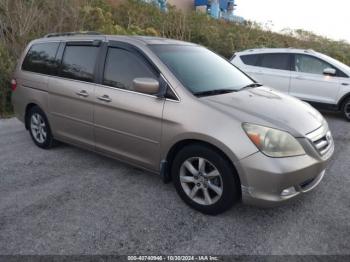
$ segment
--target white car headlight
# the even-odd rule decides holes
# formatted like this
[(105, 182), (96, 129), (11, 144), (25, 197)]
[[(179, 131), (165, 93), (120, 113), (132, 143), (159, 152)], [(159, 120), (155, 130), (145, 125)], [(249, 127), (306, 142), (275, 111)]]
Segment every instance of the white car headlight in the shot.
[(272, 157), (285, 157), (296, 156), (306, 154), (303, 148), (297, 140), (293, 136), (286, 132), (271, 128), (247, 123), (243, 123), (243, 128), (252, 142), (256, 145), (257, 148), (266, 155)]

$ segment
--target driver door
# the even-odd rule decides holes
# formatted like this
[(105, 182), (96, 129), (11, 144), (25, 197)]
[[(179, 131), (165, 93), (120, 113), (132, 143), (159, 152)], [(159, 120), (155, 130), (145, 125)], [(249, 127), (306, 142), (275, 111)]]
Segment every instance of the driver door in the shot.
[(117, 43), (107, 46), (106, 57), (102, 79), (102, 83), (96, 87), (95, 92), (94, 125), (94, 130), (96, 146), (97, 151), (128, 162), (153, 170), (158, 171), (160, 162), (160, 151), (161, 129), (163, 108), (165, 100), (152, 95), (137, 92), (133, 90), (132, 83), (135, 78), (152, 78), (158, 80), (160, 75), (145, 58), (133, 48), (124, 43), (120, 44)]
[(323, 60), (316, 57), (310, 55), (304, 54), (294, 54), (294, 68), (292, 68), (291, 86), (289, 94), (291, 95), (310, 102), (316, 102), (330, 104), (337, 104), (337, 99), (338, 93), (340, 89), (340, 82), (339, 77), (335, 76), (325, 75), (323, 73), (324, 69), (329, 68), (335, 68)]

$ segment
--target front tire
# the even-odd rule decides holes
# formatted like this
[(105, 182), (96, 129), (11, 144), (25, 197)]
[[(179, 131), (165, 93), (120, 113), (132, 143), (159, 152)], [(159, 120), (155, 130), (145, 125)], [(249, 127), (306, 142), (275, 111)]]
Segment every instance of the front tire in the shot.
[(32, 139), (37, 146), (44, 149), (48, 149), (52, 147), (54, 144), (54, 139), (52, 135), (48, 120), (45, 114), (39, 107), (35, 106), (30, 109), (30, 111), (28, 115), (28, 122), (29, 132), (31, 136)]
[(186, 147), (179, 151), (173, 162), (171, 170), (173, 182), (178, 193), (185, 203), (197, 210), (205, 214), (216, 215), (228, 210), (233, 204), (239, 201), (240, 197), (240, 184), (238, 176), (230, 162), (222, 154), (216, 150), (207, 146), (199, 144), (195, 144)]
[(346, 99), (343, 103), (342, 108), (342, 112), (345, 118), (349, 121), (350, 121), (350, 97)]

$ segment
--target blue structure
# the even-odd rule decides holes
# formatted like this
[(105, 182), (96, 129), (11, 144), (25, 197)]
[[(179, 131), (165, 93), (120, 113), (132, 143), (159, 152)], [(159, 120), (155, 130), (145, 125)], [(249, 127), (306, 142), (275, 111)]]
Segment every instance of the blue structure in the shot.
[(219, 0), (212, 0), (210, 6), (210, 15), (215, 18), (218, 19), (220, 16), (220, 5)]
[(219, 8), (222, 10), (227, 10), (229, 5), (231, 5), (235, 6), (235, 0), (195, 0), (195, 6), (206, 6), (204, 5), (210, 6), (219, 4)]
[(167, 0), (158, 0), (158, 4), (159, 4), (161, 10), (166, 11), (167, 11)]
[[(234, 15), (235, 5), (236, 7), (235, 0), (195, 0), (194, 3), (195, 7), (206, 7), (207, 13), (212, 17), (216, 19), (223, 18), (221, 19), (237, 22), (244, 22), (244, 18)], [(145, 2), (156, 5), (161, 10), (166, 12), (167, 10), (167, 0), (142, 0)]]
[(234, 15), (234, 11), (236, 4), (235, 5), (235, 0), (195, 0), (195, 7), (203, 6), (207, 6), (207, 11), (212, 17), (217, 19), (220, 18), (224, 18), (222, 19), (238, 22), (244, 22), (244, 18), (237, 16)]

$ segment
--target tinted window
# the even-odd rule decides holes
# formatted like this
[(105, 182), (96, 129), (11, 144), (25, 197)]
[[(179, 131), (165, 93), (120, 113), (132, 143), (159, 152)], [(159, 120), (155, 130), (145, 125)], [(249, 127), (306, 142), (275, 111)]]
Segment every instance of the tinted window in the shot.
[(249, 65), (256, 66), (258, 61), (259, 56), (257, 55), (244, 55), (240, 57), (244, 64)]
[(302, 55), (296, 54), (295, 57), (295, 71), (300, 72), (323, 75), (323, 73), (324, 69), (329, 68), (334, 68), (326, 62), (323, 61), (317, 58), (307, 55)]
[(45, 74), (52, 75), (56, 74), (58, 64), (55, 58), (59, 43), (43, 43), (39, 44), (35, 44), (31, 47), (26, 56), (23, 63), (22, 68), (24, 70), (39, 73)]
[(133, 86), (132, 83), (135, 78), (148, 78), (159, 79), (144, 59), (137, 55), (133, 53), (123, 49), (115, 48), (109, 48), (106, 61), (105, 68), (103, 84), (106, 85), (122, 89), (133, 90)]
[(194, 94), (216, 90), (228, 90), (237, 91), (248, 85), (253, 83), (251, 79), (226, 60), (207, 49), (199, 46), (185, 45), (150, 45), (151, 49), (155, 52), (162, 61), (168, 67), (184, 86)]
[(290, 70), (289, 61), (289, 54), (280, 54), (276, 53), (278, 54), (264, 54), (261, 61), (261, 67), (264, 67), (273, 69), (286, 70)]
[(62, 66), (60, 76), (73, 79), (90, 82), (94, 82), (94, 70), (98, 53), (99, 48), (94, 46), (66, 46), (62, 62)]
[(347, 75), (343, 72), (337, 69), (337, 74), (336, 75), (340, 77), (348, 78), (350, 76)]
[(337, 68), (337, 76), (342, 77), (349, 78), (347, 77), (350, 77), (341, 70), (348, 71), (350, 70), (350, 67), (347, 65), (333, 58), (323, 54), (319, 53), (318, 52), (318, 56), (319, 56), (329, 62)]
[(165, 97), (169, 99), (176, 100), (178, 100), (176, 96), (173, 91), (172, 91), (170, 87), (167, 87), (167, 91)]

